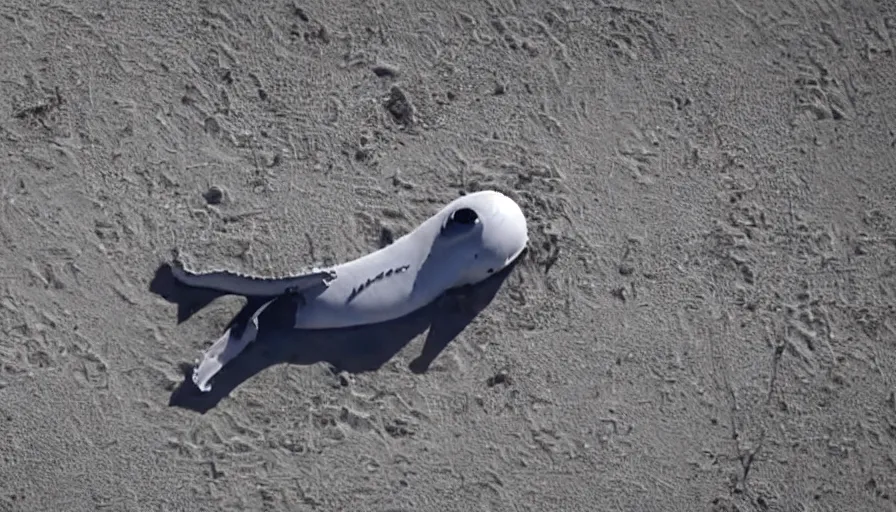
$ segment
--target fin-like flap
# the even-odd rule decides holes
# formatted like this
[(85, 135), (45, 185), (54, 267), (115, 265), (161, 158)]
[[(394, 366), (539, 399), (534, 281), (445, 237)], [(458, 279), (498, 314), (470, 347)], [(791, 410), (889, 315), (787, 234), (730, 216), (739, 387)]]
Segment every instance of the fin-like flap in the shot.
[(189, 287), (209, 289), (231, 294), (247, 297), (272, 297), (292, 293), (298, 293), (308, 289), (320, 286), (326, 287), (336, 276), (333, 270), (316, 270), (305, 274), (276, 278), (268, 278), (252, 276), (224, 270), (201, 273), (197, 273), (187, 270), (180, 261), (176, 260), (169, 264), (173, 275), (178, 282)]
[(204, 353), (202, 359), (193, 372), (192, 381), (200, 391), (207, 392), (211, 389), (210, 380), (230, 361), (240, 354), (251, 342), (255, 341), (259, 330), (258, 318), (261, 314), (273, 301), (272, 299), (257, 309), (248, 320), (245, 325), (231, 325), (218, 340), (213, 343)]

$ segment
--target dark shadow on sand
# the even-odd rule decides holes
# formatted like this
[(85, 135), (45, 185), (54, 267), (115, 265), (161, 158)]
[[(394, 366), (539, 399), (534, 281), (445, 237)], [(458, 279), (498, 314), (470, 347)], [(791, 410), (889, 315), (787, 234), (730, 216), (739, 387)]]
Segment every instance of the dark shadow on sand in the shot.
[[(184, 380), (171, 395), (169, 405), (204, 413), (215, 407), (237, 387), (268, 367), (283, 363), (307, 365), (323, 362), (329, 363), (334, 370), (355, 373), (376, 371), (419, 335), (428, 330), (422, 353), (410, 363), (410, 369), (415, 373), (424, 373), (438, 356), (492, 301), (506, 279), (523, 258), (524, 254), (508, 267), (477, 285), (449, 291), (430, 305), (397, 320), (360, 327), (326, 330), (298, 330), (289, 328), (295, 312), (295, 305), (289, 297), (278, 298), (259, 318), (260, 329), (257, 339), (241, 354), (225, 366), (215, 377), (210, 391), (202, 394), (191, 381), (192, 365), (183, 363)], [(187, 287), (175, 281), (167, 264), (162, 264), (150, 286), (151, 291), (178, 305), (178, 323), (182, 322), (223, 294), (212, 291)], [(267, 298), (248, 298), (247, 303), (233, 319), (248, 318)]]

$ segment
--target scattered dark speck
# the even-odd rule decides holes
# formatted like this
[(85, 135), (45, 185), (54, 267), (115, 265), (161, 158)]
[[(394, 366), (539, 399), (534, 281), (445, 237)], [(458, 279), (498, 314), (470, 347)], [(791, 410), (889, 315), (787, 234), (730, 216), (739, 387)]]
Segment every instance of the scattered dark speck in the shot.
[(315, 31), (307, 31), (302, 34), (302, 36), (305, 41), (310, 43), (315, 41), (319, 41), (329, 45), (330, 39), (329, 33), (325, 26), (321, 26)]
[(497, 84), (494, 89), (493, 94), (497, 96), (502, 95), (506, 93), (506, 86), (503, 84)]
[(505, 384), (503, 385), (508, 386), (512, 383), (509, 376), (506, 372), (502, 371), (491, 377), (487, 380), (487, 384), (490, 388), (500, 384)]
[(393, 423), (385, 425), (385, 430), (387, 434), (394, 438), (406, 437), (413, 436), (414, 432), (408, 428), (408, 424), (402, 420), (395, 420)]
[(625, 287), (619, 287), (612, 290), (611, 291), (612, 296), (624, 302), (627, 300), (627, 295)]
[(221, 187), (216, 186), (212, 186), (202, 195), (208, 204), (216, 205), (222, 203), (224, 198), (225, 192)]
[(360, 148), (356, 150), (354, 157), (356, 161), (365, 161), (369, 159), (371, 155), (371, 150), (364, 148)]
[(206, 133), (215, 134), (220, 133), (221, 129), (220, 125), (217, 120), (213, 117), (207, 117), (204, 122), (204, 129)]
[(414, 108), (404, 91), (399, 86), (393, 86), (390, 90), (390, 95), (384, 106), (396, 121), (406, 126), (414, 124)]
[(222, 477), (224, 476), (224, 472), (219, 470), (218, 469), (214, 461), (213, 461), (211, 462), (210, 463), (210, 475), (213, 479), (217, 479)]
[(294, 5), (293, 8), (293, 12), (300, 20), (304, 22), (308, 22), (309, 18), (303, 8)]
[(393, 66), (386, 64), (380, 64), (373, 67), (372, 70), (375, 75), (379, 77), (393, 77), (397, 76), (399, 72), (397, 68)]

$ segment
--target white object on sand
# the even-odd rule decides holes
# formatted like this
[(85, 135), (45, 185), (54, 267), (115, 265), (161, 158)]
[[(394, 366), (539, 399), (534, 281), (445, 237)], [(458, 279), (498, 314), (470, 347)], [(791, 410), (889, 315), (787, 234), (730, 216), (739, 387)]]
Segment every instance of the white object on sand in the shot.
[[(260, 278), (223, 271), (196, 274), (172, 264), (175, 278), (187, 286), (212, 289), (238, 295), (271, 298), (254, 312), (245, 326), (232, 325), (204, 354), (193, 374), (193, 382), (201, 391), (210, 391), (210, 379), (229, 361), (238, 355), (257, 336), (259, 315), (277, 298), (286, 294), (297, 294), (300, 299), (294, 323), (296, 329), (331, 329), (378, 323), (400, 318), (427, 305), (449, 289), (477, 283), (508, 266), (521, 254), (528, 242), (526, 219), (521, 209), (512, 199), (496, 191), (481, 191), (462, 196), (447, 205), (415, 229), (384, 248), (352, 261), (324, 270), (283, 278)], [(245, 327), (234, 333), (235, 327)]]

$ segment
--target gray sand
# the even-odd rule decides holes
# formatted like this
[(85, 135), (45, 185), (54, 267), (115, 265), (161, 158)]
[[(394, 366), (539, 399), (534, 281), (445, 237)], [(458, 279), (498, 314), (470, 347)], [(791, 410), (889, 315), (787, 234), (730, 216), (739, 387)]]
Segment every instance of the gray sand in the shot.
[[(896, 510), (896, 3), (885, 1), (681, 0), (421, 2), (167, 2), (80, 2), (7, 0), (0, 9), (0, 266), (0, 510), (586, 511), (599, 510)], [(181, 365), (193, 363), (242, 305), (237, 297), (220, 298), (178, 326), (176, 306), (149, 290), (156, 268), (177, 250), (201, 269), (226, 268), (270, 276), (352, 259), (407, 231), (464, 190), (503, 190), (519, 201), (530, 219), (532, 248), (486, 306), (420, 374), (411, 370), (428, 334), (324, 334), (293, 337), (294, 354), (247, 375), (226, 395), (200, 413), (173, 400), (183, 382)], [(373, 359), (377, 371), (333, 373), (324, 358)], [(461, 311), (465, 299), (454, 297), (432, 315), (435, 320)]]

